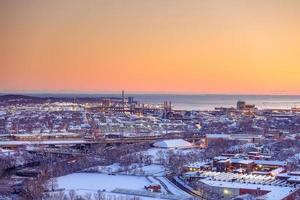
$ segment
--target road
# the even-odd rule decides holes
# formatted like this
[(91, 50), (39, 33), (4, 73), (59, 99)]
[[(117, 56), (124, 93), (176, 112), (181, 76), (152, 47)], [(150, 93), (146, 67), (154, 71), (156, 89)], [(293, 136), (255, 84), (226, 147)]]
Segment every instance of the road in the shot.
[(169, 182), (170, 181), (179, 188), (192, 196), (197, 198), (200, 199), (204, 200), (204, 198), (198, 194), (191, 190), (186, 187), (180, 183), (178, 182), (173, 178), (168, 178)]

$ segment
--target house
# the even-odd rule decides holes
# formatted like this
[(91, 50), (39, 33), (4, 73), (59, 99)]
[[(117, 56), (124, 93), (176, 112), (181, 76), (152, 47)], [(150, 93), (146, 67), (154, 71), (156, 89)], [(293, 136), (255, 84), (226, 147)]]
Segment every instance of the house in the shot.
[(148, 186), (144, 186), (145, 189), (151, 192), (157, 192), (157, 193), (161, 192), (161, 186), (159, 185), (150, 185)]

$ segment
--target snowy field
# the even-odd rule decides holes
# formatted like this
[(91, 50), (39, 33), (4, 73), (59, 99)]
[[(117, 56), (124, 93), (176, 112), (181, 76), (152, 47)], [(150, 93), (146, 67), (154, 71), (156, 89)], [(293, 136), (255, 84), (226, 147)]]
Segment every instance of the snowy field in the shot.
[[(71, 190), (75, 190), (77, 194), (83, 196), (89, 193), (93, 194), (100, 190), (105, 190), (105, 193), (108, 197), (109, 195), (118, 196), (126, 196), (122, 194), (113, 193), (114, 190), (119, 189), (131, 190), (145, 192), (144, 186), (149, 186), (147, 185), (153, 184), (153, 178), (147, 178), (143, 176), (114, 175), (103, 174), (97, 173), (76, 173), (68, 175), (57, 178), (58, 189), (64, 189), (65, 193), (67, 193)], [(171, 195), (179, 195), (185, 198), (189, 198), (189, 195), (182, 191), (178, 188), (170, 183), (169, 183), (167, 179), (161, 177), (160, 180), (164, 182), (172, 193)], [(150, 200), (157, 199), (159, 198), (142, 197), (141, 199), (146, 200)], [(164, 189), (161, 191), (165, 191)]]
[(97, 192), (97, 190), (102, 190), (111, 191), (117, 188), (137, 190), (144, 190), (144, 186), (151, 184), (145, 177), (130, 176), (120, 175), (111, 175), (95, 173), (76, 173), (60, 177), (57, 179), (59, 188), (63, 188), (67, 190), (71, 190), (73, 189), (77, 191)]

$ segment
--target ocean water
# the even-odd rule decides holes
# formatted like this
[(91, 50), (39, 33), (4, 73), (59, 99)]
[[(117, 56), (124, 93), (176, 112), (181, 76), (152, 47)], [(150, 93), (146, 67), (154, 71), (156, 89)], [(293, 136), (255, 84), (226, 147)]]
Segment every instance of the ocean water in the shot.
[[(235, 107), (238, 100), (242, 100), (248, 102), (246, 103), (255, 104), (259, 108), (283, 108), (285, 109), (293, 107), (300, 107), (300, 96), (280, 95), (197, 95), (169, 94), (125, 94), (126, 97), (133, 96), (135, 100), (147, 103), (161, 104), (165, 101), (171, 101), (175, 109), (196, 110), (212, 110), (216, 107)], [(121, 94), (33, 94), (36, 96), (41, 96), (70, 97), (121, 97)]]
[(236, 107), (237, 101), (241, 100), (245, 101), (250, 104), (255, 104), (259, 108), (285, 108), (283, 109), (294, 107), (300, 107), (300, 96), (285, 96), (271, 95), (273, 96), (265, 95), (137, 95), (136, 99), (146, 102), (153, 103), (159, 103), (165, 100), (172, 101), (172, 103), (176, 109), (197, 110), (211, 110), (217, 107)]

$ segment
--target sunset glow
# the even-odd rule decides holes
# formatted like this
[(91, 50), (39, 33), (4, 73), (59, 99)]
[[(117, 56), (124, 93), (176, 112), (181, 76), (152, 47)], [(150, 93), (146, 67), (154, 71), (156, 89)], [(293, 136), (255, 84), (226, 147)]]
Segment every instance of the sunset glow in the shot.
[(22, 91), (29, 92), (57, 92), (61, 91), (92, 92), (104, 92), (124, 90), (134, 92), (210, 93), (284, 94), (300, 94), (300, 1), (280, 1), (242, 0), (238, 1), (162, 0), (107, 0), (64, 1), (66, 0), (24, 1), (11, 0), (0, 2), (0, 92)]

